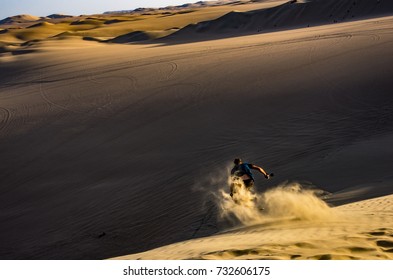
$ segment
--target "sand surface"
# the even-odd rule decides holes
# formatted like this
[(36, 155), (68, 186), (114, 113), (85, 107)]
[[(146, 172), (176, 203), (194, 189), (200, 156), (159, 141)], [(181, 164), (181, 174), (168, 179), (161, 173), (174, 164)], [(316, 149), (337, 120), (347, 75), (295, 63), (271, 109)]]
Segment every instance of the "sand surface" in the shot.
[[(392, 259), (392, 214), (393, 114), (392, 82), (393, 64), (393, 16), (386, 16), (353, 21), (243, 36), (234, 32), (232, 38), (203, 40), (186, 44), (173, 43), (118, 44), (87, 41), (79, 36), (42, 38), (26, 46), (5, 46), (0, 61), (0, 259), (101, 259), (124, 255), (128, 258), (221, 258), (316, 259), (331, 258)], [(307, 213), (320, 212), (312, 210), (296, 212), (284, 207), (289, 200), (279, 202), (288, 212), (276, 213), (271, 206), (264, 213), (239, 218), (243, 210), (228, 210), (229, 216), (222, 216), (222, 205), (228, 202), (227, 173), (235, 156), (259, 165), (277, 175), (268, 181), (256, 174), (256, 189), (259, 193), (298, 181), (304, 188), (312, 184), (326, 202), (338, 208), (328, 207), (305, 192), (303, 204), (317, 205), (324, 215), (310, 218)], [(44, 25), (34, 27), (52, 31), (55, 25)], [(15, 38), (13, 31), (0, 32), (5, 35)], [(5, 49), (18, 48), (17, 54)]]
[[(166, 246), (142, 253), (123, 256), (114, 259), (206, 259), (210, 260), (229, 259), (257, 259), (280, 260), (302, 259), (309, 260), (320, 260), (393, 259), (393, 195), (386, 196), (349, 204), (335, 208), (329, 208), (312, 200), (310, 196), (305, 193), (289, 190), (276, 190), (274, 194), (266, 195), (275, 202), (270, 201), (270, 207), (280, 207), (280, 213), (268, 213), (253, 211), (252, 221), (246, 218), (244, 209), (231, 209), (242, 217), (241, 221), (249, 225), (244, 227), (208, 237), (190, 240)], [(290, 205), (290, 198), (296, 199), (296, 203)], [(287, 208), (283, 211), (283, 204), (285, 200)], [(299, 202), (306, 203), (299, 206)]]

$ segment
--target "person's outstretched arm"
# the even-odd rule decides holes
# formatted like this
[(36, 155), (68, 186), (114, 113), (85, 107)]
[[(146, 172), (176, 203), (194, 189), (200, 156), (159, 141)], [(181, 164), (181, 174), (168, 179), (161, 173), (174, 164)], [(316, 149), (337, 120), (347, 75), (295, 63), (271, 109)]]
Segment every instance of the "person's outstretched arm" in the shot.
[(266, 179), (269, 179), (270, 176), (269, 175), (262, 167), (252, 164), (251, 164), (248, 166), (252, 169), (258, 170), (258, 171), (264, 175)]

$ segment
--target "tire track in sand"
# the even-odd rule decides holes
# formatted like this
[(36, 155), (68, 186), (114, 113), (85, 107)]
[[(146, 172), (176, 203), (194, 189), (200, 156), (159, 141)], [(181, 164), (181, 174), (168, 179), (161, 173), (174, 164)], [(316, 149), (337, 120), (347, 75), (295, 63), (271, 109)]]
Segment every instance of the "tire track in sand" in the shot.
[(7, 129), (9, 126), (11, 122), (12, 114), (11, 110), (8, 109), (4, 107), (0, 107), (0, 112), (2, 112), (3, 117), (1, 118), (0, 127), (0, 135), (3, 136), (7, 134)]
[(163, 76), (159, 81), (161, 82), (170, 80), (173, 75), (177, 72), (178, 68), (178, 64), (176, 62), (170, 61), (165, 64), (170, 66), (170, 67), (169, 71), (164, 71), (160, 70), (160, 71)]

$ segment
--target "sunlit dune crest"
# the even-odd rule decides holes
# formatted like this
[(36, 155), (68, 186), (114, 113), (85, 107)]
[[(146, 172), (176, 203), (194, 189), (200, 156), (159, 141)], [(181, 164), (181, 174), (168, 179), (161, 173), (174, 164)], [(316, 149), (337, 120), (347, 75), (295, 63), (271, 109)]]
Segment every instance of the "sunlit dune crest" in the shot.
[[(19, 47), (27, 41), (40, 40), (48, 40), (68, 34), (74, 38), (93, 40), (98, 42), (127, 43), (146, 41), (162, 38), (167, 38), (167, 40), (186, 41), (204, 40), (217, 37), (226, 37), (269, 32), (274, 32), (280, 30), (346, 22), (377, 16), (389, 15), (393, 10), (393, 2), (384, 0), (378, 1), (356, 0), (358, 1), (349, 0), (341, 1), (339, 7), (336, 0), (320, 1), (285, 1), (276, 0), (272, 1), (214, 1), (155, 9), (150, 8), (119, 12), (109, 12), (104, 14), (73, 17), (66, 15), (54, 14), (41, 18), (29, 15), (21, 15), (10, 17), (0, 21), (0, 26), (9, 32), (0, 34), (0, 42), (4, 45)], [(39, 27), (45, 24), (46, 29), (37, 29), (26, 32), (25, 28)]]

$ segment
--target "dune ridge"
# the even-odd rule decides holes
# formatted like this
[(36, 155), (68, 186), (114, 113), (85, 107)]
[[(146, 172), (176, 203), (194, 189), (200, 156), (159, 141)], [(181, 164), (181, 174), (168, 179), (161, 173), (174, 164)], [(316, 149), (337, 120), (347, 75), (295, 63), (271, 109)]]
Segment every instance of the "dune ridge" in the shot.
[[(285, 187), (281, 186), (266, 193), (266, 208), (272, 207), (274, 211), (266, 213), (257, 209), (252, 214), (255, 224), (251, 225), (248, 219), (239, 219), (247, 226), (212, 236), (178, 243), (141, 253), (117, 257), (113, 259), (258, 259), (278, 259), (282, 260), (299, 259), (337, 260), (374, 259), (393, 259), (393, 195), (348, 204), (340, 207), (330, 208), (321, 200), (309, 192), (301, 193), (298, 185)], [(237, 205), (235, 212), (243, 212), (237, 216), (244, 218), (244, 212), (249, 212), (250, 205)], [(271, 203), (268, 199), (279, 199), (279, 203)], [(275, 211), (279, 210), (279, 215)], [(294, 198), (297, 202), (293, 203)]]
[[(260, 1), (211, 1), (154, 9), (137, 9), (132, 11), (110, 12), (100, 15), (89, 15), (73, 16), (54, 14), (47, 17), (39, 17), (28, 15), (20, 15), (6, 18), (0, 21), (0, 26), (6, 31), (0, 32), (0, 41), (4, 46), (21, 47), (23, 52), (27, 46), (23, 43), (60, 38), (65, 38), (69, 35), (70, 39), (78, 38), (103, 43), (131, 43), (145, 41), (160, 40), (169, 43), (194, 40), (194, 41), (277, 31), (285, 29), (304, 28), (312, 26), (345, 22), (380, 16), (392, 15), (393, 11), (393, 5), (391, 1), (385, 0), (349, 0), (341, 1), (333, 0), (321, 1), (317, 0), (303, 1), (288, 1), (282, 0)], [(41, 29), (32, 30), (36, 27), (46, 27)], [(3, 48), (4, 54), (8, 48)], [(30, 48), (34, 44), (28, 44)], [(26, 29), (31, 29), (27, 33)]]
[(251, 3), (256, 2), (268, 2), (269, 0), (219, 0), (215, 1), (200, 1), (193, 3), (188, 3), (180, 5), (174, 6), (168, 6), (160, 8), (138, 8), (133, 10), (129, 10), (109, 11), (103, 13), (106, 14), (122, 14), (143, 13), (154, 12), (162, 10), (175, 10), (180, 11), (186, 9), (193, 8), (210, 7), (214, 6), (233, 5), (242, 5)]
[(190, 25), (169, 36), (172, 39), (186, 39), (198, 37), (194, 40), (202, 39), (205, 36), (225, 36), (226, 33), (231, 35), (236, 34), (262, 32), (269, 32), (292, 28), (301, 28), (325, 24), (330, 24), (373, 17), (389, 15), (393, 13), (393, 2), (385, 0), (377, 0), (373, 1), (365, 0), (350, 0), (338, 1), (334, 0), (320, 1), (321, 0), (299, 1), (294, 0), (274, 7), (246, 12), (238, 12), (234, 11), (214, 20)]
[(20, 15), (19, 15), (8, 17), (4, 19), (0, 20), (0, 25), (20, 23), (24, 23), (29, 22), (40, 20), (42, 18), (35, 16), (26, 14), (22, 14)]

